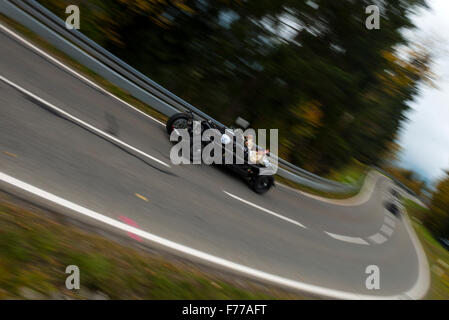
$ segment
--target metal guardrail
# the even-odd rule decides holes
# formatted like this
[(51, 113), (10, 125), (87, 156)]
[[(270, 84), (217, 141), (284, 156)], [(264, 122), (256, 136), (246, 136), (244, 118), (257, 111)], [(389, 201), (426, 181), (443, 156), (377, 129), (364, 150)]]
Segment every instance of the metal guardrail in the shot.
[(419, 197), (416, 193), (395, 177), (386, 171), (378, 167), (374, 166), (373, 168), (375, 169), (384, 175), (388, 177), (392, 180), (400, 187), (405, 190), (408, 194), (414, 197), (419, 198)]
[[(67, 30), (64, 21), (35, 1), (27, 0), (2, 0), (0, 4), (0, 12), (9, 17), (19, 22), (40, 36), (61, 51), (138, 99), (164, 114), (169, 116), (180, 111), (191, 110), (197, 117), (213, 121), (220, 126), (226, 126), (161, 86), (131, 66), (103, 48), (77, 30)], [(280, 166), (278, 171), (279, 175), (298, 184), (326, 192), (345, 193), (356, 191), (357, 186), (339, 183), (313, 174), (278, 157)]]

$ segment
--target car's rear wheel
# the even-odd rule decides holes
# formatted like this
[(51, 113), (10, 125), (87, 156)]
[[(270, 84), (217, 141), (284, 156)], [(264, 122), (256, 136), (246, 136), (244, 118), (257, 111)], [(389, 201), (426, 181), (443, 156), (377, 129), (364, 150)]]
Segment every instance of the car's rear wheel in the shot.
[(166, 124), (166, 129), (168, 134), (171, 134), (174, 129), (187, 129), (190, 116), (188, 114), (182, 113), (178, 113), (169, 118)]
[(265, 193), (272, 187), (273, 183), (273, 177), (269, 176), (268, 176), (263, 175), (255, 177), (255, 178), (252, 183), (252, 187), (255, 192), (259, 194), (261, 194)]

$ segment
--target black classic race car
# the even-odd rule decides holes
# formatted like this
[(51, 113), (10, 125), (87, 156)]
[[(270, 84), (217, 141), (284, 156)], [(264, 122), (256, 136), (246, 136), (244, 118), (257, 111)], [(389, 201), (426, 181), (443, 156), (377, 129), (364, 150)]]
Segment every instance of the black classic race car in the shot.
[[(220, 126), (209, 120), (195, 120), (192, 113), (188, 112), (186, 113), (179, 113), (175, 114), (169, 118), (166, 124), (166, 131), (170, 136), (174, 130), (176, 133), (183, 129), (187, 130), (190, 137), (193, 137), (194, 133), (202, 135), (207, 129), (213, 129), (220, 134), (220, 139), (209, 141), (201, 141), (199, 146), (202, 150), (208, 143), (219, 143), (221, 146), (221, 157), (225, 158), (226, 150), (232, 150), (232, 163), (224, 161), (218, 164), (228, 168), (240, 175), (256, 193), (262, 194), (268, 191), (274, 184), (274, 177), (275, 171), (266, 151), (261, 149), (253, 143), (252, 136), (242, 136), (241, 140), (237, 139), (233, 131)], [(193, 147), (193, 143), (190, 143), (191, 151), (189, 156), (191, 161), (194, 153)], [(201, 152), (197, 149), (197, 154)]]

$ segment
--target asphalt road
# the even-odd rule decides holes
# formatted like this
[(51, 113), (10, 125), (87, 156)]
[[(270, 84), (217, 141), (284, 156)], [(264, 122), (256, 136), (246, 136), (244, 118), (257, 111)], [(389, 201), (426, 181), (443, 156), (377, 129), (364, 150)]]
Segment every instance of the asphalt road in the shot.
[[(215, 167), (171, 164), (169, 157), (171, 144), (162, 125), (132, 109), (51, 62), (10, 36), (0, 32), (0, 106), (0, 172), (20, 180), (84, 207), (119, 221), (124, 216), (136, 222), (141, 229), (155, 235), (245, 266), (307, 284), (353, 293), (380, 296), (401, 295), (421, 281), (418, 255), (404, 220), (387, 214), (382, 204), (389, 194), (390, 182), (382, 176), (373, 175), (358, 202), (338, 204), (325, 202), (304, 195), (279, 185), (264, 196), (257, 195), (240, 179), (226, 171)], [(367, 265), (377, 265), (380, 270), (380, 290), (368, 290), (365, 285)], [(126, 146), (67, 117), (57, 113), (45, 103), (53, 105), (99, 130), (112, 133)], [(136, 152), (127, 147), (131, 146), (146, 154)], [(36, 96), (24, 93), (23, 88)]]

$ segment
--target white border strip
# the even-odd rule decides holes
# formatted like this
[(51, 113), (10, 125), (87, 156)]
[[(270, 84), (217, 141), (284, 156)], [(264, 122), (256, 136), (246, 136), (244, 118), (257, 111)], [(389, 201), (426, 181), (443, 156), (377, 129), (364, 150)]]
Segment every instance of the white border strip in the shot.
[(0, 75), (0, 80), (11, 86), (16, 89), (25, 94), (37, 100), (43, 104), (56, 111), (64, 116), (101, 135), (125, 147), (146, 157), (166, 167), (170, 168), (170, 165), (140, 150), (105, 132), (95, 127), (80, 119), (57, 107), (34, 94), (16, 84), (11, 81)]
[(373, 242), (377, 244), (381, 244), (387, 241), (389, 239), (380, 233), (377, 233), (373, 235), (368, 238)]
[(411, 222), (405, 209), (404, 208), (402, 216), (404, 221), (404, 225), (410, 237), (415, 249), (418, 259), (418, 272), (419, 272), (417, 280), (412, 288), (407, 291), (406, 295), (415, 299), (422, 299), (426, 294), (430, 287), (431, 282), (429, 265), (426, 254), (414, 230)]

